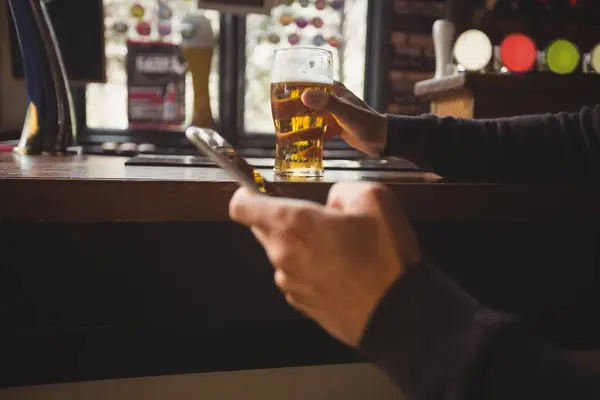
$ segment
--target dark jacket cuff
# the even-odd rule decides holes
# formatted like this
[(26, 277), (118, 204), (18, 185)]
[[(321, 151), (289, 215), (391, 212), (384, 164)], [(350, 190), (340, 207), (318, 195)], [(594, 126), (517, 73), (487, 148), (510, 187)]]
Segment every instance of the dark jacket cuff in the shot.
[(416, 116), (401, 116), (387, 115), (388, 125), (386, 143), (381, 156), (393, 156), (405, 158), (415, 162), (427, 161), (421, 159), (431, 150), (426, 148), (428, 140), (436, 129), (439, 129), (438, 119), (434, 116), (430, 115)]

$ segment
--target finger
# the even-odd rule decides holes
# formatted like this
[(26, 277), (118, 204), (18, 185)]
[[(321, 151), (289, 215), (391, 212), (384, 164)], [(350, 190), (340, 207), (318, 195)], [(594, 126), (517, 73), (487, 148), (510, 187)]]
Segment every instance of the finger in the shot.
[[(331, 94), (323, 91), (313, 90), (308, 90), (303, 93), (301, 98), (303, 103), (307, 106), (321, 112), (329, 112), (340, 126), (341, 130), (352, 135), (357, 135), (357, 132), (368, 132), (374, 129), (373, 122), (373, 114), (366, 108), (360, 107), (343, 98)], [(371, 154), (372, 149), (368, 149)]]
[(360, 139), (356, 136), (352, 134), (347, 132), (342, 128), (341, 135), (342, 139), (347, 142), (350, 146), (366, 154), (372, 155), (374, 156), (378, 154), (378, 150), (377, 145), (368, 143)]
[(301, 100), (305, 105), (318, 111), (326, 111), (332, 113), (337, 118), (349, 118), (349, 116), (357, 111), (355, 106), (347, 102), (342, 101), (341, 98), (326, 92), (318, 90), (307, 90), (302, 95)]
[(318, 205), (312, 202), (280, 197), (273, 197), (257, 193), (245, 188), (240, 188), (234, 194), (229, 204), (229, 214), (232, 220), (241, 224), (248, 226), (256, 226), (267, 235), (274, 226), (285, 224), (288, 219), (302, 209), (313, 209)]
[(324, 117), (325, 123), (327, 126), (326, 130), (325, 128), (324, 139), (326, 140), (335, 137), (340, 136), (342, 133), (342, 128), (332, 115), (328, 113)]
[(360, 182), (345, 182), (334, 185), (329, 192), (327, 208), (360, 215), (369, 215), (385, 221), (389, 235), (397, 240), (397, 249), (402, 252), (401, 257), (408, 263), (421, 261), (422, 255), (418, 241), (407, 215), (402, 208), (398, 198), (383, 184)]
[(361, 99), (357, 96), (340, 82), (336, 82), (334, 86), (334, 92), (338, 97), (343, 98), (347, 100), (357, 106), (362, 108), (369, 109), (370, 107)]
[(314, 291), (311, 285), (305, 282), (303, 282), (301, 278), (296, 278), (288, 272), (283, 269), (279, 268), (275, 270), (274, 279), (275, 283), (280, 290), (285, 293), (293, 293), (297, 295), (307, 299), (314, 296)]
[(387, 187), (379, 183), (367, 182), (341, 182), (333, 185), (329, 191), (327, 203), (327, 208), (335, 209), (347, 212), (348, 211), (363, 213), (381, 209), (378, 201), (384, 201), (389, 202), (393, 196)]
[(291, 306), (309, 317), (314, 320), (319, 314), (317, 306), (311, 303), (316, 303), (315, 299), (308, 297), (302, 295), (294, 292), (284, 292), (284, 296), (287, 303)]
[(255, 225), (250, 227), (250, 229), (253, 234), (260, 244), (264, 247), (268, 246), (267, 238), (268, 240), (268, 236), (267, 232)]
[(262, 225), (263, 219), (260, 215), (265, 213), (273, 207), (269, 204), (271, 199), (268, 196), (256, 194), (249, 189), (241, 186), (233, 195), (229, 203), (229, 212), (230, 218), (234, 221), (248, 226), (255, 225), (260, 226), (264, 229), (268, 227)]

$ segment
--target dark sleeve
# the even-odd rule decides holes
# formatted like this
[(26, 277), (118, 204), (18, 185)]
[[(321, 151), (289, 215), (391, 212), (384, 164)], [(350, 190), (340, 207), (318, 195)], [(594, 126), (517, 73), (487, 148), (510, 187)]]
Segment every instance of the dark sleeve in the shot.
[(494, 312), (484, 307), (463, 292), (438, 270), (433, 267), (422, 265), (410, 270), (394, 284), (377, 307), (371, 318), (361, 344), (362, 354), (382, 369), (394, 380), (411, 400), (488, 400), (492, 399), (531, 400), (563, 400), (600, 399), (600, 377), (571, 363), (562, 352), (533, 338), (512, 317)]
[(600, 183), (600, 104), (592, 109), (587, 107), (576, 113), (564, 113), (493, 119), (464, 119), (426, 115), (416, 117), (388, 116), (388, 139), (383, 155), (403, 157), (450, 180), (473, 181), (532, 181), (545, 182)]

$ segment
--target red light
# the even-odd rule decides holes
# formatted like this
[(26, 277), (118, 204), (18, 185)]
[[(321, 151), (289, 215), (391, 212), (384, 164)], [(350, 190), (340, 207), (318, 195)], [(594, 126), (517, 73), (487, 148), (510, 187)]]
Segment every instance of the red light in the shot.
[(510, 34), (503, 40), (500, 46), (500, 51), (501, 59), (504, 65), (509, 71), (516, 72), (525, 72), (531, 70), (535, 63), (537, 53), (537, 49), (534, 42), (527, 36), (523, 34)]

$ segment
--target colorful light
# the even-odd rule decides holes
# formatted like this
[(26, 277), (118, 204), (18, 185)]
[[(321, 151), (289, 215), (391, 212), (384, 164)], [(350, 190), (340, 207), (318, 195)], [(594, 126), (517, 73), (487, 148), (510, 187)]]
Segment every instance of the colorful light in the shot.
[(590, 64), (592, 68), (593, 68), (595, 72), (600, 73), (600, 43), (599, 43), (591, 50), (590, 55)]
[(546, 63), (550, 71), (559, 74), (569, 74), (575, 71), (579, 65), (581, 56), (579, 49), (575, 44), (565, 39), (559, 39), (554, 41), (547, 47), (546, 54)]
[(324, 21), (319, 17), (314, 17), (311, 22), (314, 27), (318, 29), (324, 26)]
[(149, 23), (145, 22), (141, 21), (143, 22), (139, 22), (136, 26), (136, 31), (139, 35), (144, 36), (149, 36), (151, 33), (151, 27)]
[(166, 36), (170, 35), (172, 31), (172, 27), (169, 21), (160, 21), (158, 24), (158, 31), (159, 35), (163, 37)]
[(145, 14), (145, 10), (143, 6), (139, 3), (135, 3), (131, 6), (130, 11), (131, 16), (132, 16), (139, 19), (140, 18), (142, 18)]
[(338, 11), (342, 9), (344, 5), (344, 0), (332, 0), (331, 3), (331, 8), (334, 10)]
[(113, 24), (113, 30), (118, 33), (121, 34), (123, 34), (127, 32), (129, 28), (129, 26), (125, 23), (121, 21), (118, 21)]
[(280, 36), (275, 33), (272, 33), (268, 35), (267, 40), (272, 44), (276, 44), (280, 43)]
[(284, 26), (290, 25), (291, 23), (295, 22), (295, 18), (294, 15), (290, 14), (282, 14), (280, 17), (280, 24)]
[(296, 25), (301, 29), (305, 28), (308, 24), (308, 21), (303, 17), (300, 17), (296, 18)]
[(315, 36), (312, 41), (314, 45), (319, 47), (324, 45), (326, 41), (322, 35), (320, 34), (319, 34)]
[(535, 64), (537, 52), (536, 44), (527, 36), (523, 34), (517, 33), (515, 34), (511, 34), (505, 37), (500, 46), (500, 51), (501, 59), (504, 65), (509, 71), (516, 72), (525, 72), (531, 70)]
[(158, 14), (160, 19), (171, 19), (173, 15), (173, 13), (172, 9), (168, 5), (163, 3), (159, 3), (159, 10)]
[(294, 45), (298, 44), (300, 41), (300, 36), (294, 33), (288, 36), (288, 40), (289, 44)]
[(324, 10), (327, 4), (325, 0), (316, 0), (315, 3), (315, 8), (318, 10)]
[(336, 48), (341, 47), (342, 43), (342, 42), (341, 38), (334, 36), (329, 38), (328, 43), (330, 46)]
[(463, 32), (457, 39), (454, 46), (454, 54), (456, 61), (468, 71), (478, 71), (486, 67), (489, 63), (492, 57), (492, 45), (490, 40), (486, 34), (478, 30), (473, 29)]

